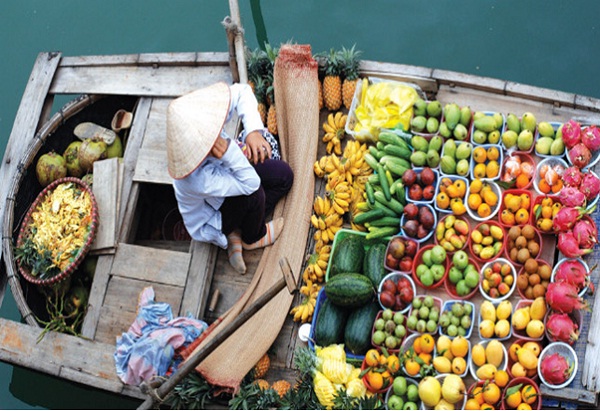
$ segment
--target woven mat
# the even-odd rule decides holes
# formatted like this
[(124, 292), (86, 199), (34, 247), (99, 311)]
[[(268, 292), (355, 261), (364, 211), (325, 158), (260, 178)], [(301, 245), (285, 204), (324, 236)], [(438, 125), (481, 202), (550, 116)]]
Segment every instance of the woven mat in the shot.
[[(275, 64), (274, 74), (275, 98), (282, 159), (287, 161), (294, 172), (294, 183), (286, 198), (278, 204), (273, 216), (283, 215), (285, 222), (284, 228), (277, 242), (265, 250), (251, 283), (241, 299), (221, 317), (206, 338), (197, 348), (195, 352), (242, 311), (279, 280), (282, 275), (279, 265), (280, 256), (286, 256), (298, 282), (304, 260), (315, 184), (312, 164), (316, 161), (319, 126), (317, 62), (312, 58), (310, 46), (302, 45), (283, 45)], [(207, 357), (196, 369), (210, 383), (231, 392), (236, 392), (243, 378), (270, 347), (280, 332), (294, 297), (284, 288), (280, 293), (235, 332)]]

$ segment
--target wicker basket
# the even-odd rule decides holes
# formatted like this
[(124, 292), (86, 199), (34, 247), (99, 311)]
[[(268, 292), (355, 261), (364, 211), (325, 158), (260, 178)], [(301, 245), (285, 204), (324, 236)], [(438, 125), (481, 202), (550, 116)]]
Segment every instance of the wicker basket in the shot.
[(74, 260), (62, 271), (58, 274), (48, 279), (41, 279), (32, 275), (29, 267), (22, 265), (17, 261), (19, 272), (28, 282), (42, 286), (50, 286), (60, 282), (68, 277), (74, 272), (85, 257), (91, 246), (95, 238), (98, 225), (98, 211), (96, 201), (92, 191), (88, 185), (80, 179), (72, 177), (66, 177), (54, 181), (43, 190), (37, 197), (30, 207), (22, 222), (17, 241), (17, 247), (21, 246), (29, 234), (29, 226), (32, 214), (49, 193), (62, 183), (74, 183), (90, 195), (92, 207), (90, 229), (84, 244), (80, 249)]

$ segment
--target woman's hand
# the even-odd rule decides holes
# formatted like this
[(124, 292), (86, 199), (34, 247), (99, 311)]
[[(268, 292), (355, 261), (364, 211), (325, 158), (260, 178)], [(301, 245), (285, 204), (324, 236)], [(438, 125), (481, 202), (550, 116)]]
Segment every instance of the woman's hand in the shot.
[(224, 138), (220, 136), (218, 136), (211, 150), (211, 155), (214, 157), (218, 159), (222, 158), (228, 148), (230, 140)]
[(266, 158), (271, 158), (271, 146), (262, 135), (259, 131), (253, 131), (247, 135), (245, 143), (247, 147), (247, 156), (249, 160), (255, 164), (259, 162), (263, 163)]

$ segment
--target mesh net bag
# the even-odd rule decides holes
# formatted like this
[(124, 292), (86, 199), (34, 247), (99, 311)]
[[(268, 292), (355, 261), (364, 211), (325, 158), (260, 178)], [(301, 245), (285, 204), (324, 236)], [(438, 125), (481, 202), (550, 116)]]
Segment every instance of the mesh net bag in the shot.
[[(279, 258), (285, 255), (298, 282), (305, 253), (315, 183), (312, 165), (316, 159), (319, 127), (318, 90), (318, 66), (312, 55), (310, 45), (282, 45), (274, 69), (275, 100), (277, 107), (277, 118), (282, 158), (287, 161), (294, 173), (294, 183), (286, 198), (279, 203), (274, 212), (274, 217), (283, 216), (285, 223), (283, 231), (275, 244), (265, 249), (251, 283), (242, 297), (216, 322), (211, 326), (210, 333), (206, 333), (194, 353), (249, 305), (279, 280), (282, 275), (279, 265)], [(241, 381), (273, 343), (280, 332), (294, 297), (285, 288), (210, 354), (196, 369), (210, 383), (230, 392), (237, 391)]]

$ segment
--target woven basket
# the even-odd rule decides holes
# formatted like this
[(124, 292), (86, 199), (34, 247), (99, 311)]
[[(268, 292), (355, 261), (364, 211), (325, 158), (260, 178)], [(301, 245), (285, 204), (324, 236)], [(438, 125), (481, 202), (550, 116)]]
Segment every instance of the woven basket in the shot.
[(92, 219), (90, 224), (90, 229), (84, 244), (80, 249), (73, 262), (57, 275), (47, 279), (41, 279), (32, 275), (29, 267), (23, 266), (17, 261), (19, 272), (28, 282), (42, 286), (49, 286), (61, 282), (72, 274), (83, 260), (90, 248), (95, 238), (98, 225), (98, 211), (96, 201), (92, 191), (88, 185), (80, 179), (72, 177), (66, 177), (54, 181), (45, 188), (37, 197), (30, 207), (21, 225), (17, 241), (17, 247), (20, 247), (30, 233), (29, 228), (32, 214), (49, 193), (62, 183), (74, 183), (90, 195), (92, 207), (91, 212)]

